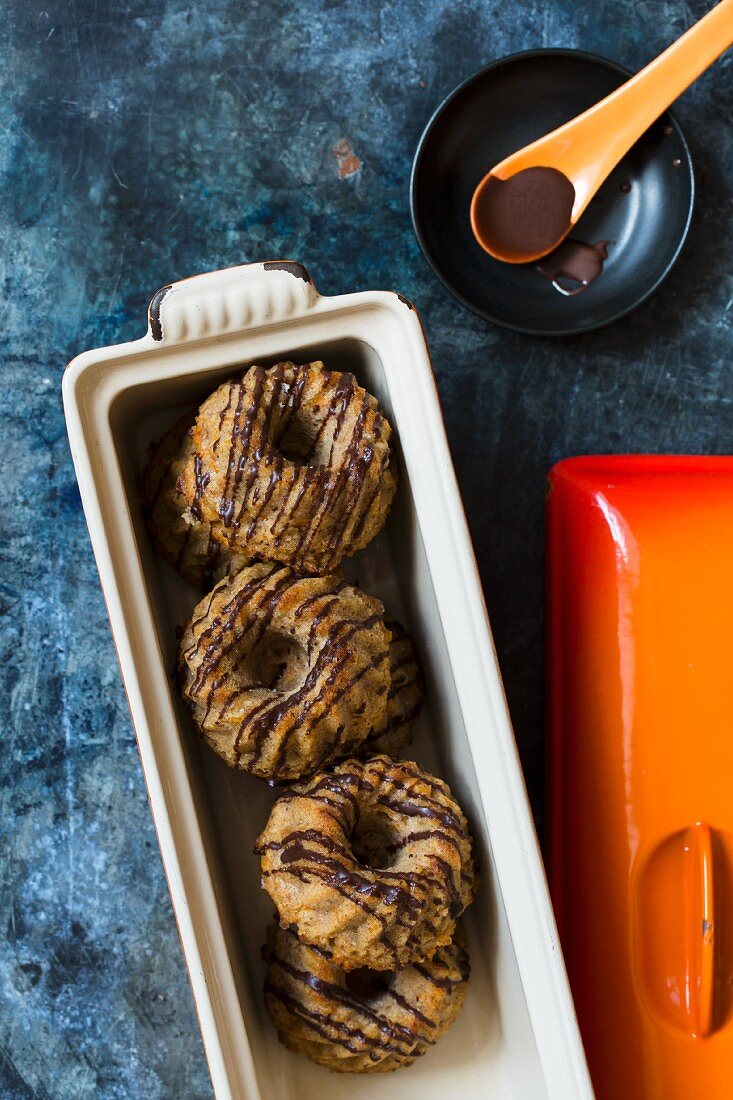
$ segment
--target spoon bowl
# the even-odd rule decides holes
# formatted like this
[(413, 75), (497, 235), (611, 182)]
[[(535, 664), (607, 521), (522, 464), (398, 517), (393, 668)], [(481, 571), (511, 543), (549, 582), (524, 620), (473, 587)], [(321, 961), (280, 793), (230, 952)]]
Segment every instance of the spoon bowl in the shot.
[(470, 209), (471, 228), (479, 244), (496, 258), (510, 263), (527, 263), (541, 258), (558, 247), (569, 232), (576, 195), (574, 185), (563, 172), (555, 168), (536, 164), (504, 177), (492, 170), (479, 184), (473, 196)]

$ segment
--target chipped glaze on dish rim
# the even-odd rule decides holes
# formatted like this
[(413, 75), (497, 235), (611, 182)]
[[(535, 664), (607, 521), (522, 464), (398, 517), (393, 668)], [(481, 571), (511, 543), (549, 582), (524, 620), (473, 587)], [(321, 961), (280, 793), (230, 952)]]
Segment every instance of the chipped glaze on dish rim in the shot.
[[(292, 1100), (313, 1073), (323, 1100), (339, 1095), (341, 1080), (280, 1049), (263, 1023), (256, 959), (249, 944), (262, 942), (266, 925), (251, 912), (263, 903), (256, 883), (225, 869), (232, 852), (223, 840), (251, 811), (244, 842), (237, 840), (238, 858), (251, 847), (265, 816), (248, 804), (274, 797), (266, 786), (229, 771), (193, 737), (169, 683), (172, 631), (165, 618), (194, 602), (190, 589), (155, 558), (142, 522), (137, 483), (147, 441), (188, 404), (211, 391), (237, 364), (309, 355), (355, 373), (383, 401), (399, 440), (403, 488), (393, 510), (396, 537), (360, 553), (352, 567), (376, 594), (396, 601), (400, 594), (434, 694), (429, 703), (433, 736), (416, 735), (416, 755), (446, 777), (470, 816), (483, 863), (483, 898), (468, 921), (475, 999), (424, 1062), (389, 1079), (394, 1100), (419, 1089), (426, 1100), (455, 1086), (467, 1097), (486, 1095), (557, 1100), (591, 1099), (592, 1095), (473, 553), (448, 448), (425, 338), (415, 309), (403, 296), (387, 291), (321, 297), (302, 264), (274, 260), (199, 275), (160, 289), (152, 300), (147, 334), (138, 340), (86, 352), (69, 363), (62, 385), (73, 459), (138, 742), (146, 784), (217, 1098)], [(376, 1084), (370, 1077), (348, 1080), (358, 1096)]]

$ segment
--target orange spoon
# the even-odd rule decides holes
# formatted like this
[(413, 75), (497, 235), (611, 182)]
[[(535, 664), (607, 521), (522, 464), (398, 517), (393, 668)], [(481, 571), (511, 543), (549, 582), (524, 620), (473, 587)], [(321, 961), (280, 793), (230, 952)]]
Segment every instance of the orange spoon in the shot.
[(557, 129), (516, 152), (491, 169), (475, 189), (470, 208), (471, 227), (480, 247), (497, 259), (511, 263), (532, 262), (552, 251), (566, 236), (584, 212), (590, 200), (622, 157), (672, 102), (733, 44), (733, 0), (722, 0), (712, 10), (641, 71), (606, 98)]

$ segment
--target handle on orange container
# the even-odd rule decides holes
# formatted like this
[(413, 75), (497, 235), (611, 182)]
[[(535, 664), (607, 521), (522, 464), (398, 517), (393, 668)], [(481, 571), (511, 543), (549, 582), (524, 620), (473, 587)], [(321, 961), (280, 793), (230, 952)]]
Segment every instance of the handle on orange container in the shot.
[(637, 888), (636, 963), (647, 1005), (669, 1025), (694, 1039), (705, 1039), (719, 1027), (716, 999), (716, 955), (720, 947), (716, 935), (724, 868), (720, 863), (721, 845), (708, 824), (699, 822), (668, 837), (657, 845), (643, 866)]
[(714, 1007), (714, 968), (715, 934), (714, 867), (712, 831), (708, 825), (699, 823), (687, 833), (690, 838), (689, 855), (692, 865), (687, 885), (685, 900), (687, 918), (685, 922), (688, 934), (686, 953), (690, 963), (688, 991), (693, 991), (687, 1006), (693, 1035), (706, 1038), (713, 1031)]

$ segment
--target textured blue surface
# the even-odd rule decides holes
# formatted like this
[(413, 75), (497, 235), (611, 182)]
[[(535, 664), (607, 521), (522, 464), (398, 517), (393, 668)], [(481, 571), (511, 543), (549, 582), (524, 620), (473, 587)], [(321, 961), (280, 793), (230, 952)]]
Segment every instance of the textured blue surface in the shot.
[(306, 263), (322, 292), (396, 287), (416, 302), (426, 325), (534, 806), (541, 813), (542, 737), (541, 705), (542, 509), (544, 472), (555, 459), (583, 451), (730, 451), (733, 332), (733, 109), (731, 56), (706, 75), (678, 106), (697, 163), (700, 199), (688, 248), (668, 283), (646, 306), (614, 328), (574, 340), (543, 342), (496, 330), (456, 306), (430, 274), (412, 237), (407, 202), (410, 160), (423, 125), (444, 94), (482, 64), (504, 53), (540, 45), (584, 47), (638, 68), (710, 5), (699, 0), (548, 0), (464, 2), (460, 0), (262, 2), (157, 0), (5, 0), (0, 28), (0, 236), (3, 263), (0, 524), (0, 681), (2, 693), (0, 900), (0, 1098), (195, 1100), (212, 1092), (68, 451), (59, 399), (64, 362), (84, 348), (140, 335), (148, 297), (157, 286), (188, 274), (248, 260), (290, 255)]

